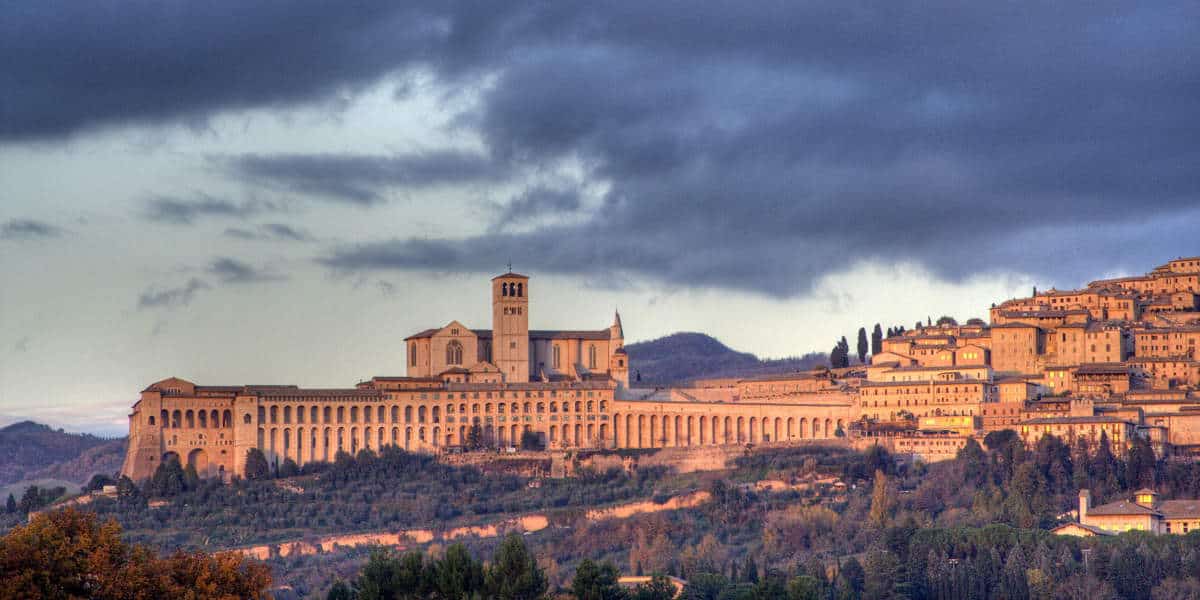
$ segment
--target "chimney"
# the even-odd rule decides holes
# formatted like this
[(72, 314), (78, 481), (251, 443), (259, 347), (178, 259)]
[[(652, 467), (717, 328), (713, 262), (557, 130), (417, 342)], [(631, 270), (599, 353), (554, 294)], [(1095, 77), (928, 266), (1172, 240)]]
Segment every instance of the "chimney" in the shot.
[(1081, 489), (1079, 492), (1079, 522), (1083, 525), (1087, 515), (1088, 509), (1090, 508), (1091, 502), (1091, 495), (1089, 490), (1085, 489)]

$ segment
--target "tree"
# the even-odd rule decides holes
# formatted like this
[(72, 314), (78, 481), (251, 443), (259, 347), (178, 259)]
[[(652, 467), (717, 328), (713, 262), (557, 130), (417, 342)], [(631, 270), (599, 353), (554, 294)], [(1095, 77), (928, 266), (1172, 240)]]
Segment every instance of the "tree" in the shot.
[(866, 363), (866, 359), (869, 349), (869, 345), (867, 333), (865, 328), (861, 327), (858, 331), (857, 344), (856, 350), (859, 361), (862, 365)]
[(195, 464), (189, 464), (184, 470), (183, 481), (185, 490), (193, 490), (199, 488), (200, 479), (199, 475), (194, 465)]
[(840, 565), (836, 582), (837, 584), (839, 598), (859, 598), (864, 590), (865, 582), (865, 572), (860, 562), (856, 558), (852, 557)]
[(117, 491), (117, 503), (123, 507), (135, 507), (142, 506), (147, 502), (140, 488), (127, 476), (122, 475), (117, 481), (116, 485)]
[(498, 600), (529, 600), (542, 599), (547, 589), (548, 583), (544, 574), (527, 548), (521, 536), (511, 533), (499, 546), (485, 575), (485, 587), (488, 597)]
[(135, 598), (193, 598), (198, 599), (237, 598), (266, 599), (271, 582), (270, 570), (264, 565), (247, 559), (238, 553), (187, 553), (179, 551), (167, 558), (160, 558), (147, 548), (130, 546), (121, 540), (121, 528), (114, 520), (99, 522), (95, 514), (70, 508), (39, 515), (24, 526), (14, 528), (0, 540), (0, 598), (88, 598), (100, 600)]
[(290, 457), (285, 459), (279, 469), (278, 476), (281, 478), (287, 478), (297, 476), (300, 472), (299, 465)]
[(155, 497), (172, 497), (182, 492), (187, 488), (186, 475), (178, 459), (172, 455), (172, 457), (160, 463), (156, 468), (152, 476), (145, 484), (145, 491), (148, 496)]
[(6, 503), (6, 513), (11, 514), (15, 513), (17, 510), (17, 503), (12, 493), (11, 492), (8, 496)]
[(665, 575), (659, 574), (655, 574), (648, 583), (639, 584), (635, 589), (632, 595), (632, 600), (673, 600), (676, 595), (676, 589), (674, 584)]
[(102, 490), (104, 486), (113, 485), (117, 482), (111, 476), (99, 473), (93, 475), (83, 489), (85, 492), (98, 491)]
[(331, 587), (326, 597), (326, 600), (353, 600), (354, 597), (350, 587), (343, 580), (337, 580)]
[(479, 450), (483, 445), (483, 434), (481, 426), (478, 422), (472, 424), (468, 431), (466, 442), (468, 449), (473, 450)]
[(689, 578), (679, 596), (679, 600), (717, 600), (730, 582), (725, 576), (715, 573), (698, 573)]
[(744, 582), (751, 583), (757, 583), (759, 580), (758, 568), (752, 554), (748, 554), (742, 568), (742, 576)]
[(270, 478), (270, 470), (269, 465), (263, 452), (257, 448), (252, 448), (247, 451), (245, 470), (245, 478), (248, 480), (264, 480)]
[(824, 587), (816, 578), (809, 575), (800, 575), (789, 580), (787, 587), (787, 596), (788, 600), (821, 600), (826, 597)]
[(875, 471), (869, 520), (873, 526), (881, 528), (887, 524), (896, 503), (895, 492), (886, 474), (880, 470)]
[(607, 562), (599, 566), (590, 559), (584, 559), (578, 567), (572, 582), (571, 590), (576, 600), (623, 600), (628, 596), (618, 583), (619, 573), (614, 564)]
[(470, 598), (482, 591), (484, 584), (483, 565), (474, 559), (463, 544), (457, 542), (448, 548), (441, 560), (435, 562), (432, 566), (432, 587), (437, 597), (449, 599), (463, 599)]
[(522, 433), (521, 440), (521, 449), (529, 451), (540, 451), (545, 449), (540, 435), (532, 430), (526, 430)]
[[(875, 323), (871, 336), (871, 354), (874, 355), (881, 353), (882, 349), (883, 334), (880, 323)], [(891, 329), (889, 329), (889, 337), (891, 334)]]

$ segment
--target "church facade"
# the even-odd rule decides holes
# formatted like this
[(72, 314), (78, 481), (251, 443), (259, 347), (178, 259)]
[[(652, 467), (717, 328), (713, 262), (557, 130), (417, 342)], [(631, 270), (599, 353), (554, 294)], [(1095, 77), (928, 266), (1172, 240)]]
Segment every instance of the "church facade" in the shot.
[(723, 386), (668, 389), (631, 389), (620, 313), (607, 328), (591, 330), (529, 330), (531, 288), (528, 276), (508, 272), (491, 280), (492, 329), (473, 329), (456, 320), (406, 337), (405, 376), (378, 376), (346, 388), (311, 389), (290, 385), (207, 386), (172, 377), (144, 388), (130, 415), (130, 442), (121, 473), (136, 480), (150, 477), (160, 463), (174, 458), (206, 477), (244, 475), (246, 454), (255, 447), (263, 452), (270, 463), (330, 461), (341, 451), (378, 450), (390, 444), (415, 452), (434, 453), (465, 445), (477, 424), (482, 445), (495, 448), (517, 447), (526, 431), (534, 433), (547, 448), (641, 448), (783, 443), (834, 438), (858, 415), (854, 393), (836, 380), (804, 375)]

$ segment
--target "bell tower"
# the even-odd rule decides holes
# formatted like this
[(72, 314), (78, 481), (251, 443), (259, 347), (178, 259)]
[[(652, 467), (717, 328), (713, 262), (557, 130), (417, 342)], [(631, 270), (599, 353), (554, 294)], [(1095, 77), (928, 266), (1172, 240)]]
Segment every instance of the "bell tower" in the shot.
[(492, 347), (493, 362), (502, 374), (505, 382), (512, 383), (518, 382), (522, 383), (530, 381), (529, 366), (530, 351), (528, 319), (529, 277), (512, 272), (508, 272), (492, 279), (493, 336)]

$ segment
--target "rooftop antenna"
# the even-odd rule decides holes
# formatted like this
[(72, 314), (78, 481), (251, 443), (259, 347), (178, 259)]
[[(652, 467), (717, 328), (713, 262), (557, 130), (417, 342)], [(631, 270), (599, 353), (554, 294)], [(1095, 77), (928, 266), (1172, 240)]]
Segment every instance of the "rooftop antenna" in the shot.
[(507, 264), (507, 272), (512, 272), (512, 264), (510, 259), (509, 262)]

